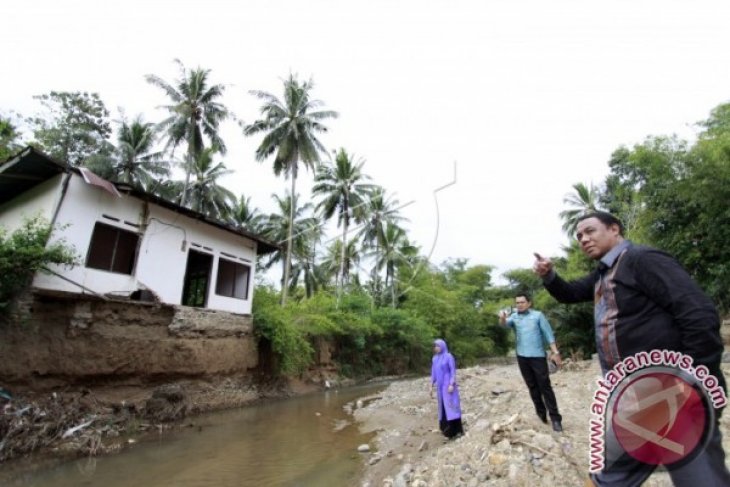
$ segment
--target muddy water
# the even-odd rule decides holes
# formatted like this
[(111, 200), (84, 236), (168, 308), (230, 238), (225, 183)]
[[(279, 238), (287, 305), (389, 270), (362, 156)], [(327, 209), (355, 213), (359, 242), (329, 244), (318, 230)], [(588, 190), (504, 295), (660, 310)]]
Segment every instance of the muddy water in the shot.
[(157, 440), (140, 442), (118, 454), (100, 458), (84, 458), (42, 471), (25, 474), (11, 482), (10, 486), (57, 487), (101, 486), (106, 487), (138, 486), (165, 487), (290, 486), (356, 486), (362, 462), (357, 446), (371, 439), (370, 435), (361, 435), (352, 417), (342, 409), (345, 404), (376, 392), (385, 386), (379, 385), (325, 392), (236, 410), (210, 414), (193, 418), (194, 427), (161, 437)]

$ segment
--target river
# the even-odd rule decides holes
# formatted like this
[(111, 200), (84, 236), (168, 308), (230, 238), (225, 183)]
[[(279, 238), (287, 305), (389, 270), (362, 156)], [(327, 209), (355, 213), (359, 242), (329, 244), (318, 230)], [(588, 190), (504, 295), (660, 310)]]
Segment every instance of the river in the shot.
[(363, 435), (343, 408), (347, 403), (382, 390), (385, 386), (381, 384), (334, 390), (232, 410), (198, 416), (188, 419), (194, 426), (135, 443), (118, 454), (94, 458), (82, 458), (39, 470), (27, 468), (6, 485), (13, 487), (74, 487), (85, 486), (128, 487), (132, 486), (151, 487), (305, 486), (344, 486), (357, 485), (363, 461), (357, 450), (358, 445), (369, 441), (373, 435)]

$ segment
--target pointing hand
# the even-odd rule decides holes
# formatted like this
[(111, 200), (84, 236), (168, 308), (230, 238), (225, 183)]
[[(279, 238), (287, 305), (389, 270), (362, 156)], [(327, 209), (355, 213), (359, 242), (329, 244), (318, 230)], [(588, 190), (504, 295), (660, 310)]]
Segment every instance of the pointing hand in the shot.
[(545, 277), (552, 271), (553, 267), (552, 261), (548, 258), (542, 257), (539, 253), (535, 252), (534, 255), (536, 259), (533, 265), (533, 271), (541, 277)]

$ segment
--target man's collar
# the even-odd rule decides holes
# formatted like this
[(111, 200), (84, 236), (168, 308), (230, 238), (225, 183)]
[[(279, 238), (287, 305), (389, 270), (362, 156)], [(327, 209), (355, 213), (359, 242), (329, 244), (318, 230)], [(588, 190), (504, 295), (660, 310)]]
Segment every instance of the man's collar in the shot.
[(599, 262), (599, 268), (612, 268), (616, 261), (623, 251), (631, 245), (631, 242), (625, 239), (624, 239), (601, 258)]

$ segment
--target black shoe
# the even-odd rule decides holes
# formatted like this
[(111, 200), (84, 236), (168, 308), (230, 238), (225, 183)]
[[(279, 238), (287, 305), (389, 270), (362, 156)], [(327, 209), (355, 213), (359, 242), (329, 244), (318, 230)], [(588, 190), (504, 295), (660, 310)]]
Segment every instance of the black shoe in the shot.
[(563, 430), (561, 423), (561, 421), (557, 420), (552, 420), (552, 426), (554, 431), (557, 432), (562, 432)]
[(546, 424), (548, 423), (547, 416), (539, 415), (538, 416), (543, 423)]

